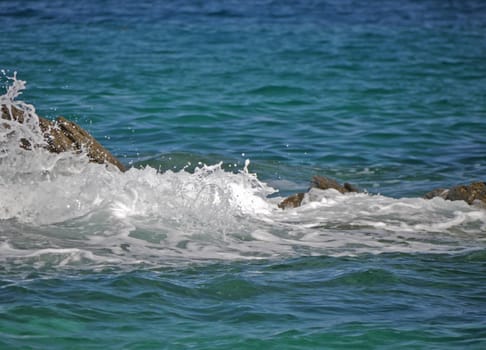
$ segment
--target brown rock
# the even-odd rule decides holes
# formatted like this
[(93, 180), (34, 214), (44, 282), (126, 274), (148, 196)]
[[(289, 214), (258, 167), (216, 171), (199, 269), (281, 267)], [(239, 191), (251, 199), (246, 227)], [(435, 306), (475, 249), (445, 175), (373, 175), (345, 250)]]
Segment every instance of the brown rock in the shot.
[(126, 170), (122, 163), (116, 158), (85, 130), (75, 123), (68, 120), (63, 117), (58, 117), (51, 127), (45, 134), (45, 136), (49, 145), (48, 149), (53, 152), (57, 152), (57, 153), (70, 150), (85, 150), (91, 162), (102, 163), (110, 163), (116, 166), (122, 171)]
[(449, 191), (448, 189), (440, 188), (439, 188), (425, 194), (423, 197), (425, 199), (431, 199), (436, 197), (440, 197), (444, 199), (446, 199)]
[[(54, 153), (58, 153), (68, 151), (86, 152), (90, 161), (103, 164), (108, 163), (112, 164), (122, 171), (126, 170), (123, 164), (108, 151), (85, 130), (75, 123), (68, 120), (63, 117), (59, 117), (53, 122), (39, 116), (39, 125), (41, 130), (44, 134), (44, 138), (47, 144), (46, 149)], [(15, 120), (20, 123), (24, 123), (24, 115), (22, 111), (12, 106), (10, 111), (4, 104), (1, 108), (1, 118), (7, 120)], [(30, 149), (33, 147), (27, 139), (21, 139), (21, 146), (25, 149)], [(6, 127), (9, 125), (5, 124), (2, 126)]]
[[(358, 192), (358, 189), (348, 183), (342, 185), (333, 179), (321, 176), (314, 176), (312, 179), (310, 188), (316, 188), (324, 190), (331, 189), (335, 189), (341, 193)], [(288, 197), (278, 204), (278, 207), (283, 209), (299, 207), (302, 203), (305, 193), (298, 193)]]
[(278, 204), (278, 207), (282, 209), (291, 208), (295, 208), (300, 206), (304, 197), (305, 193), (298, 193), (288, 197)]
[(432, 191), (428, 193), (423, 197), (426, 199), (431, 199), (435, 197), (440, 197), (444, 199), (453, 201), (462, 200), (470, 204), (476, 201), (480, 201), (486, 204), (486, 183), (482, 182), (476, 182), (468, 185), (461, 185), (455, 186), (449, 189), (437, 189)]
[(6, 105), (2, 105), (1, 108), (1, 118), (7, 120), (12, 120), (12, 119), (17, 121), (22, 124), (24, 120), (24, 116), (22, 111), (12, 106), (10, 110), (10, 112)]
[(344, 193), (353, 192), (358, 192), (358, 191), (355, 187), (348, 183), (343, 184), (345, 185), (340, 185), (338, 182), (333, 179), (317, 175), (317, 176), (312, 177), (311, 188), (316, 188), (324, 190), (330, 189), (334, 189), (344, 194)]
[(467, 185), (461, 185), (453, 187), (448, 191), (446, 199), (453, 201), (458, 200), (464, 200), (469, 204), (473, 204), (473, 202), (477, 200), (486, 203), (486, 182), (477, 182)]

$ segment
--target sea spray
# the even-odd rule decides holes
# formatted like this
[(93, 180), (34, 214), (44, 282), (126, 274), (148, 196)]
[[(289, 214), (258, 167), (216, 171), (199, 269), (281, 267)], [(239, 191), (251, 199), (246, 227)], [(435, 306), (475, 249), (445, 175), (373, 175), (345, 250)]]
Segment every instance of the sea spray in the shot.
[(101, 268), (105, 266), (156, 266), (186, 261), (276, 258), (305, 255), (331, 255), (336, 256), (391, 252), (451, 253), (484, 248), (486, 231), (486, 215), (483, 209), (460, 202), (451, 202), (438, 198), (431, 200), (416, 198), (398, 199), (363, 193), (341, 194), (332, 190), (325, 191), (314, 189), (305, 195), (302, 207), (283, 211), (276, 206), (282, 198), (275, 196), (276, 189), (259, 180), (257, 176), (249, 171), (250, 161), (246, 160), (244, 168), (238, 171), (225, 171), (222, 163), (211, 165), (200, 164), (191, 171), (186, 170), (161, 172), (148, 165), (129, 169), (125, 174), (103, 164), (90, 164), (85, 154), (68, 152), (53, 154), (38, 146), (28, 150), (21, 147), (20, 139), (27, 136), (33, 145), (41, 143), (43, 133), (34, 125), (38, 119), (33, 106), (17, 100), (26, 84), (14, 76), (10, 78), (12, 84), (1, 98), (2, 104), (20, 109), (27, 123), (21, 124), (14, 120), (6, 121), (2, 128), (0, 166), (0, 258), (7, 266), (30, 265), (40, 268), (85, 266), (89, 268)]
[[(0, 183), (7, 185), (7, 181), (10, 181), (16, 178), (21, 182), (24, 174), (31, 173), (33, 169), (40, 169), (50, 162), (44, 161), (42, 156), (39, 157), (39, 153), (46, 153), (37, 147), (35, 147), (28, 153), (22, 145), (29, 145), (29, 149), (33, 145), (44, 145), (45, 143), (39, 124), (39, 119), (36, 113), (33, 105), (24, 102), (17, 99), (22, 93), (26, 86), (26, 82), (17, 78), (16, 72), (11, 76), (7, 76), (5, 71), (2, 71), (2, 75), (11, 83), (7, 85), (7, 92), (0, 96), (0, 105), (2, 108), (2, 114), (6, 114), (7, 118), (0, 120)], [(14, 109), (20, 112), (16, 116)]]

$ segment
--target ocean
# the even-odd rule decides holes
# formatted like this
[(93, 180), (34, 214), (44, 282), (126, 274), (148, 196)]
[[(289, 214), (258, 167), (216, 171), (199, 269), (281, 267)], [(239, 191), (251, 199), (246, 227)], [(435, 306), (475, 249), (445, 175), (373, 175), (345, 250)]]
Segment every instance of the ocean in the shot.
[[(85, 128), (130, 169), (123, 173), (111, 166), (89, 163), (85, 153), (51, 154), (41, 148), (29, 151), (19, 147), (17, 135), (42, 139), (40, 131), (31, 125), (0, 127), (0, 349), (486, 349), (486, 210), (482, 206), (421, 197), (430, 190), (486, 180), (486, 5), (484, 1), (344, 0), (205, 0), (128, 1), (0, 0), (0, 101), (52, 120), (61, 115)], [(301, 207), (281, 210), (277, 203), (293, 193), (306, 191), (314, 174), (357, 185), (359, 193), (340, 194), (333, 190), (309, 192)]]

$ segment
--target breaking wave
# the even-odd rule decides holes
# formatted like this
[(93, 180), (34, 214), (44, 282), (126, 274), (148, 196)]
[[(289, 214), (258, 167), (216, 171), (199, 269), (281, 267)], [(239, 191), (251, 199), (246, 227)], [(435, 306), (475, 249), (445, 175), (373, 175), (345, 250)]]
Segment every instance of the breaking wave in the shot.
[(474, 249), (484, 249), (486, 237), (486, 210), (459, 202), (452, 202), (441, 199), (402, 198), (398, 199), (363, 193), (341, 194), (333, 190), (312, 190), (307, 194), (302, 207), (283, 211), (276, 206), (282, 199), (274, 189), (249, 171), (249, 161), (238, 172), (225, 171), (221, 163), (210, 165), (201, 164), (192, 172), (185, 170), (160, 172), (152, 167), (132, 168), (123, 173), (113, 166), (89, 163), (86, 155), (71, 153), (52, 154), (40, 147), (27, 150), (20, 147), (21, 139), (26, 138), (34, 145), (41, 145), (43, 140), (34, 106), (17, 100), (26, 83), (13, 76), (7, 92), (0, 97), (0, 105), (14, 106), (24, 112), (24, 123), (2, 120), (0, 130), (0, 260), (6, 269), (29, 265), (38, 268), (68, 266), (82, 268), (143, 265), (151, 266), (216, 259), (262, 259), (309, 255), (331, 255), (335, 256), (391, 252), (459, 253)]

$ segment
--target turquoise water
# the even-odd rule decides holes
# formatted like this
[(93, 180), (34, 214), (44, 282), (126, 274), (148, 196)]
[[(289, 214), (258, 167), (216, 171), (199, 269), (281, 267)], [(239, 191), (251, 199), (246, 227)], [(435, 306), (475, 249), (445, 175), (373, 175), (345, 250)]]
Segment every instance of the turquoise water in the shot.
[(2, 281), (2, 299), (7, 306), (2, 317), (2, 348), (128, 348), (143, 349), (162, 348), (235, 349), (328, 348), (344, 349), (359, 348), (369, 349), (380, 348), (407, 349), (413, 348), (452, 349), (481, 348), (484, 343), (484, 309), (478, 308), (484, 301), (484, 252), (467, 256), (409, 256), (394, 254), (379, 256), (363, 256), (352, 258), (308, 257), (261, 263), (243, 263), (233, 262), (121, 273), (109, 270), (96, 273), (89, 271), (73, 274), (56, 274), (44, 276), (34, 272), (20, 281)]
[[(486, 345), (486, 212), (482, 208), (440, 199), (425, 201), (419, 197), (431, 189), (486, 179), (486, 5), (481, 1), (235, 1), (0, 1), (1, 92), (3, 101), (19, 105), (21, 100), (34, 106), (38, 115), (52, 118), (62, 115), (82, 125), (131, 169), (124, 173), (87, 163), (83, 155), (52, 156), (40, 150), (25, 153), (4, 131), (0, 132), (0, 349), (321, 349), (483, 349)], [(361, 194), (311, 193), (312, 201), (297, 209), (282, 211), (276, 205), (286, 195), (307, 189), (310, 178), (317, 174), (348, 181), (367, 191)], [(5, 97), (14, 90), (22, 93), (13, 101)]]

